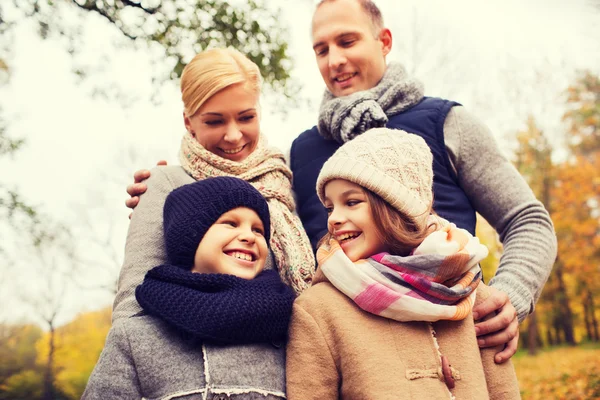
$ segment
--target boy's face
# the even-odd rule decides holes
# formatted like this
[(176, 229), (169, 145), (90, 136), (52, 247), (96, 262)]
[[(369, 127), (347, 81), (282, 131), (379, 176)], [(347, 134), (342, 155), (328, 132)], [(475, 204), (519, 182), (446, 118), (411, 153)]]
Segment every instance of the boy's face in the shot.
[(340, 244), (341, 248), (352, 262), (364, 259), (387, 250), (381, 240), (378, 229), (373, 218), (371, 208), (367, 196), (361, 186), (342, 179), (336, 179), (327, 183), (325, 187), (325, 206), (328, 212), (328, 230)]
[(239, 207), (225, 213), (211, 226), (202, 239), (196, 252), (192, 272), (203, 273), (217, 273), (234, 275), (244, 279), (254, 279), (264, 268), (269, 249), (264, 234), (264, 226), (257, 213), (249, 208)]

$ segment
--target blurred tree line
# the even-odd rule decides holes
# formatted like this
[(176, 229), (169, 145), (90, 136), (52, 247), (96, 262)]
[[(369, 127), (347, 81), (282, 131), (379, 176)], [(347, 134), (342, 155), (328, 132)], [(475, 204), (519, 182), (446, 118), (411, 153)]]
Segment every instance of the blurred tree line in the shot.
[[(528, 182), (537, 197), (549, 211), (555, 226), (558, 242), (558, 256), (552, 272), (534, 312), (521, 326), (521, 346), (533, 354), (541, 347), (565, 344), (574, 345), (582, 341), (599, 342), (600, 338), (598, 326), (600, 286), (600, 173), (600, 77), (589, 72), (581, 72), (576, 81), (567, 90), (567, 112), (562, 116), (566, 126), (564, 147), (553, 146), (537, 125), (533, 116), (528, 119), (525, 129), (517, 133), (518, 148), (514, 158), (515, 166)], [(493, 231), (486, 230), (484, 223), (478, 234), (492, 250), (490, 256), (482, 265), (490, 277), (498, 264), (500, 254), (493, 251), (499, 245)]]

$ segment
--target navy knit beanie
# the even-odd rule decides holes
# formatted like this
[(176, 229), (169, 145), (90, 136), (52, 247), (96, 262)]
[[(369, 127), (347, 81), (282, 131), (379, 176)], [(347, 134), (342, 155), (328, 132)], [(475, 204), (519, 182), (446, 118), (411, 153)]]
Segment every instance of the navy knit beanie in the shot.
[(267, 202), (257, 189), (247, 182), (236, 177), (214, 177), (188, 184), (173, 190), (166, 199), (163, 212), (164, 224), (164, 233), (168, 263), (189, 270), (194, 266), (195, 254), (200, 242), (209, 228), (215, 223), (222, 214), (239, 207), (246, 207), (256, 211), (264, 226), (265, 238), (268, 245), (270, 236), (270, 217)]

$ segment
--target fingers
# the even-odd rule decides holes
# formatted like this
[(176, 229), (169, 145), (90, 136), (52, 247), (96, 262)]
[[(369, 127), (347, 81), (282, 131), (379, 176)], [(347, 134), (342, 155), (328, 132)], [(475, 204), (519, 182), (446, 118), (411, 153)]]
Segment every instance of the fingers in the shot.
[[(516, 309), (509, 302), (494, 316), (490, 316), (484, 321), (478, 322), (475, 326), (477, 336), (481, 336), (491, 334), (511, 328), (514, 329), (514, 325), (518, 326), (518, 321)], [(513, 338), (509, 337), (504, 343)]]
[(150, 171), (146, 169), (141, 169), (143, 170), (139, 170), (134, 173), (134, 183), (139, 183), (149, 178), (150, 176)]
[(133, 197), (132, 197), (126, 200), (125, 203), (127, 207), (133, 209), (138, 205), (139, 201), (139, 197), (137, 196)]
[(498, 310), (499, 310), (507, 304), (510, 304), (507, 294), (503, 292), (490, 287), (490, 296), (480, 304), (473, 308), (473, 316), (475, 320), (482, 319)]
[(165, 166), (167, 165), (167, 161), (165, 160), (159, 160), (156, 165), (159, 166)]
[(132, 197), (139, 196), (145, 193), (147, 189), (147, 185), (143, 183), (136, 183), (127, 186), (127, 193)]
[(518, 329), (514, 338), (508, 342), (503, 350), (497, 353), (494, 357), (494, 361), (498, 364), (505, 362), (509, 359), (516, 353), (518, 345), (519, 335)]
[[(499, 352), (495, 355), (495, 363), (502, 363), (514, 355), (517, 349), (518, 345), (519, 330), (517, 314), (514, 308), (509, 302), (498, 315), (484, 322), (478, 323), (475, 328), (478, 339), (478, 344), (481, 348), (498, 346), (499, 345), (505, 345), (503, 350)], [(506, 324), (507, 320), (510, 323)]]
[[(518, 321), (516, 318), (506, 327), (501, 329), (495, 329), (497, 326), (503, 325), (504, 322), (498, 323), (492, 319), (483, 323), (476, 325), (476, 333), (479, 347), (491, 347), (507, 343), (515, 338), (518, 334)], [(490, 325), (481, 326), (489, 322), (495, 323), (490, 329)], [(491, 331), (491, 333), (484, 334), (486, 331)], [(493, 327), (495, 330), (491, 330)]]

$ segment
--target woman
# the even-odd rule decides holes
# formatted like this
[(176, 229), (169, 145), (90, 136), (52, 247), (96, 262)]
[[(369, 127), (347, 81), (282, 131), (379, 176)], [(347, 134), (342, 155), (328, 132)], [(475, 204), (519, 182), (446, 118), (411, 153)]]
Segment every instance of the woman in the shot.
[(148, 188), (132, 216), (126, 243), (124, 263), (120, 274), (117, 293), (113, 307), (113, 321), (139, 313), (141, 309), (135, 298), (135, 289), (142, 281), (146, 272), (153, 267), (166, 261), (163, 233), (163, 208), (166, 197), (173, 189), (194, 181), (217, 176), (235, 176), (252, 184), (267, 200), (272, 218), (270, 247), (274, 261), (283, 281), (299, 293), (309, 286), (314, 272), (314, 256), (308, 239), (298, 218), (293, 213), (295, 206), (291, 189), (291, 172), (286, 165), (283, 154), (276, 149), (267, 147), (266, 140), (260, 132), (259, 115), (260, 75), (258, 67), (238, 51), (231, 49), (212, 49), (198, 54), (184, 69), (181, 79), (181, 90), (184, 107), (183, 116), (186, 132), (183, 136), (179, 158), (182, 166), (155, 167), (146, 183)]

